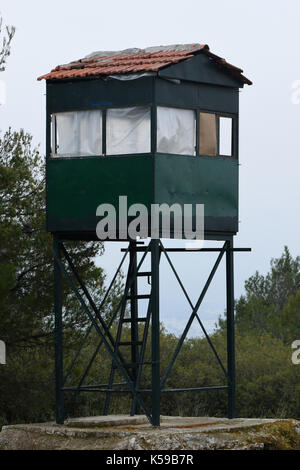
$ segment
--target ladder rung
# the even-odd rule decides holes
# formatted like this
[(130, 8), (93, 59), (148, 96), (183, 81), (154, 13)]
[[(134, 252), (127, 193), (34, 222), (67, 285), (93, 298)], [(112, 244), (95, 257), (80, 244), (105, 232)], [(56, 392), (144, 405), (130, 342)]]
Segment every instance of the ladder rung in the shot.
[(125, 323), (129, 323), (134, 322), (132, 323), (139, 322), (145, 322), (147, 321), (147, 317), (140, 317), (133, 319), (129, 318), (123, 319), (124, 324)]
[(119, 342), (118, 345), (121, 346), (126, 346), (137, 345), (141, 345), (144, 343), (141, 341), (125, 341), (123, 342)]
[(150, 272), (138, 272), (137, 275), (139, 277), (145, 276), (149, 277), (153, 274)]
[(149, 294), (139, 294), (137, 295), (133, 295), (133, 296), (131, 295), (126, 298), (128, 299), (150, 299), (151, 295)]

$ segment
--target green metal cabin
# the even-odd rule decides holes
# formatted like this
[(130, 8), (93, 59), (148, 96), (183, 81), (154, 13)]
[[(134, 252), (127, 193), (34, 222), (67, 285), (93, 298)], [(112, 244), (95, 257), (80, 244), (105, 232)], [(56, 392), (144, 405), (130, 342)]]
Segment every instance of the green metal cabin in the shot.
[(151, 204), (205, 204), (205, 238), (224, 239), (238, 232), (238, 138), (239, 88), (252, 83), (242, 75), (242, 71), (210, 52), (208, 46), (194, 44), (116, 52), (100, 52), (92, 54), (86, 58), (55, 69), (44, 77), (47, 81), (47, 149), (46, 153), (47, 217), (47, 230), (67, 239), (97, 239), (95, 231), (97, 223), (96, 208), (104, 202), (118, 207), (119, 195), (128, 196), (128, 204), (141, 203), (150, 208)]

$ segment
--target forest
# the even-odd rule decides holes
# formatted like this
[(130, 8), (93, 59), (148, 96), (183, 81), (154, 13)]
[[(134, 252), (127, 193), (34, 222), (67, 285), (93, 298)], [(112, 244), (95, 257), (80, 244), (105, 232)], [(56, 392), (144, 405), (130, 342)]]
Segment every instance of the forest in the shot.
[[(45, 231), (45, 194), (44, 157), (32, 143), (32, 136), (24, 130), (0, 129), (0, 339), (5, 342), (7, 350), (7, 365), (0, 365), (0, 427), (5, 424), (49, 421), (54, 419), (55, 405), (53, 285), (53, 260), (51, 235)], [(292, 362), (292, 342), (300, 339), (300, 256), (293, 257), (286, 245), (280, 257), (271, 259), (269, 271), (265, 276), (256, 271), (245, 283), (244, 294), (235, 301), (237, 395), (237, 416), (242, 417), (255, 417), (300, 418), (300, 366)], [(193, 387), (225, 384), (224, 372), (219, 368), (205, 337), (186, 339), (167, 382), (168, 388)], [(227, 393), (220, 390), (203, 393), (180, 393), (162, 397), (161, 413), (165, 415), (198, 416), (227, 416)], [(71, 242), (69, 246), (71, 257), (76, 260), (77, 269), (97, 304), (101, 302), (105, 293), (106, 273), (95, 264), (95, 259), (104, 253), (103, 243)], [(71, 362), (89, 327), (89, 323), (68, 284), (64, 282), (64, 349), (66, 369)], [(67, 398), (66, 404), (71, 416), (84, 416), (102, 414), (105, 396), (95, 393), (86, 393)], [(112, 361), (102, 349), (95, 359), (85, 383), (106, 383)], [(98, 336), (91, 332), (73, 371), (71, 383), (78, 383), (99, 341)], [(220, 317), (210, 337), (223, 363), (226, 364), (226, 312), (220, 312)], [(179, 339), (161, 326), (161, 370), (165, 369)], [(5, 28), (0, 22), (0, 69), (4, 71), (14, 34), (14, 28)], [(124, 279), (119, 275), (101, 313), (108, 321), (120, 299)], [(113, 396), (111, 413), (128, 413), (130, 409), (128, 395)], [(142, 388), (149, 388), (151, 381), (151, 367), (145, 370)], [(150, 355), (150, 348), (148, 344), (146, 357)], [(116, 324), (112, 324), (112, 333), (116, 328)], [(125, 336), (131, 333), (127, 330)]]

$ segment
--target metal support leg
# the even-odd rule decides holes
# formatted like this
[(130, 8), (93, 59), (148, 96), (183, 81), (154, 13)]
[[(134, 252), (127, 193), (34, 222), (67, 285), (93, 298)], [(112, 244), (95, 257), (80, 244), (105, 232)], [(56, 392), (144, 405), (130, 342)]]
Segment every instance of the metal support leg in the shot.
[(226, 280), (227, 302), (227, 349), (228, 371), (228, 418), (231, 419), (235, 418), (235, 345), (234, 322), (234, 278), (233, 255), (233, 238), (227, 242), (226, 261)]
[(62, 330), (63, 332), (62, 319), (62, 274), (57, 259), (61, 259), (60, 241), (54, 234), (53, 239), (53, 248), (56, 258), (54, 258), (54, 298), (55, 320), (55, 368), (56, 390), (56, 424), (64, 424), (64, 410), (63, 381), (63, 337)]
[[(136, 242), (132, 241), (130, 244), (130, 259), (132, 264), (133, 270), (133, 277), (134, 279), (131, 285), (130, 291), (131, 299), (130, 303), (131, 335), (131, 340), (132, 344), (131, 349), (131, 362), (136, 365), (136, 367), (132, 369), (132, 378), (135, 385), (136, 383), (137, 375), (137, 364), (139, 356), (138, 341), (138, 324), (137, 319), (138, 315), (137, 284), (137, 261)], [(132, 406), (130, 415), (140, 412), (139, 411), (137, 406), (135, 410)]]
[(160, 325), (159, 302), (159, 255), (160, 251), (159, 240), (153, 239), (151, 242), (151, 260), (152, 282), (151, 298), (152, 314), (152, 423), (155, 427), (160, 425)]

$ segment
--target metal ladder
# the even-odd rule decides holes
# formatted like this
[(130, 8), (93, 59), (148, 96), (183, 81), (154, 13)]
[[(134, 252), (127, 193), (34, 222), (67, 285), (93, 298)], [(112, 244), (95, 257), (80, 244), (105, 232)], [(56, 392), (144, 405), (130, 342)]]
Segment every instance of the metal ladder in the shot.
[[(120, 314), (115, 343), (115, 354), (123, 353), (125, 348), (130, 347), (130, 352), (131, 362), (124, 362), (123, 366), (127, 371), (136, 391), (139, 391), (143, 365), (152, 365), (152, 362), (144, 362), (148, 334), (151, 317), (151, 291), (147, 294), (138, 294), (138, 278), (147, 276), (149, 285), (151, 285), (151, 271), (137, 272), (137, 259), (136, 242), (130, 242), (129, 250), (130, 252), (130, 259)], [(109, 413), (112, 389), (114, 384), (115, 372), (118, 367), (112, 362), (108, 386), (104, 408), (104, 416)], [(138, 301), (142, 299), (148, 299), (147, 313), (145, 317), (138, 317)], [(130, 330), (131, 336), (130, 341), (122, 341), (123, 326), (130, 324)], [(130, 412), (132, 416), (140, 411), (134, 398), (133, 397)], [(144, 329), (141, 338), (139, 334), (139, 324), (144, 324)], [(125, 318), (128, 302), (130, 302), (130, 316)]]

